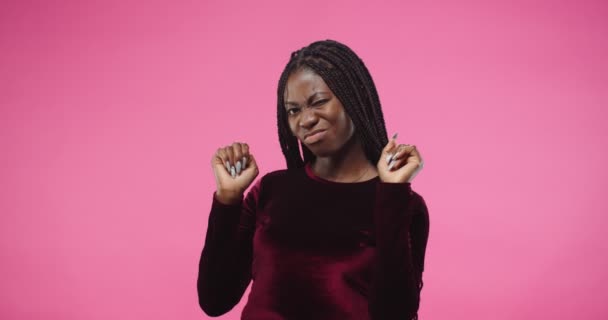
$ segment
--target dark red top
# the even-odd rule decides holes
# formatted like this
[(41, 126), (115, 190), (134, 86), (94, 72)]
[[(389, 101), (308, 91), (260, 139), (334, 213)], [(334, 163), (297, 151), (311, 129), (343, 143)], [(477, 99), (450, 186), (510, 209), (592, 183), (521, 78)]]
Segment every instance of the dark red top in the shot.
[(252, 279), (253, 284), (241, 317), (246, 320), (345, 319), (417, 319), (429, 226), (428, 210), (423, 198), (411, 189), (410, 183), (384, 183), (377, 177), (363, 182), (349, 183), (332, 182), (316, 176), (308, 164), (304, 169), (274, 171), (257, 180), (240, 204), (227, 205), (220, 202), (213, 196), (205, 243), (201, 255), (197, 285), (200, 306), (207, 315), (218, 316), (230, 311), (241, 299)]

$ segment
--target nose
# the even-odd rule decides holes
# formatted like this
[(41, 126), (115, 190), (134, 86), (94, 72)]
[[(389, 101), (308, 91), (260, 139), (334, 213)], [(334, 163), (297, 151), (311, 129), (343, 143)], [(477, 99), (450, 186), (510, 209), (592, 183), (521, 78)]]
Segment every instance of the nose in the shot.
[(318, 121), (318, 117), (315, 112), (316, 111), (312, 108), (303, 108), (301, 112), (302, 112), (302, 114), (300, 118), (300, 126), (307, 129), (310, 129), (314, 127)]

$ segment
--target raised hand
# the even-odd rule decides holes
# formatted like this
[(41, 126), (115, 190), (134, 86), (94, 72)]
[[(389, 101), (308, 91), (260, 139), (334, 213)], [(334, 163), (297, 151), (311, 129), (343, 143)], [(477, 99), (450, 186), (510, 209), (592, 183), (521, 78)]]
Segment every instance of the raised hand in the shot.
[(395, 134), (389, 141), (383, 150), (377, 166), (378, 173), (381, 181), (396, 183), (411, 182), (423, 167), (423, 160), (418, 150), (415, 145), (403, 144), (397, 144), (396, 140), (397, 134)]
[(233, 144), (224, 147), (218, 148), (211, 161), (212, 168), (215, 176), (217, 189), (216, 190), (217, 199), (221, 202), (227, 204), (234, 204), (241, 200), (244, 192), (259, 174), (259, 170), (253, 154), (250, 153), (248, 144), (244, 143), (234, 142)]

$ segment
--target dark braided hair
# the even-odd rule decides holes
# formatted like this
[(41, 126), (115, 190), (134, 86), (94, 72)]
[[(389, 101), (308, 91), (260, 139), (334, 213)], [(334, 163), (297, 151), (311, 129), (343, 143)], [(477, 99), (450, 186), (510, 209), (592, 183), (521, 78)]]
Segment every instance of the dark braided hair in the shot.
[(287, 80), (291, 74), (303, 68), (310, 69), (321, 77), (343, 105), (346, 112), (353, 121), (357, 137), (362, 143), (365, 154), (368, 160), (375, 166), (378, 162), (383, 148), (388, 142), (388, 138), (380, 102), (375, 85), (368, 70), (361, 59), (348, 46), (333, 40), (323, 40), (314, 42), (292, 53), (290, 59), (281, 75), (278, 86), (278, 96), (277, 113), (279, 141), (289, 169), (301, 168), (315, 156), (305, 145), (301, 144), (304, 160), (300, 154), (298, 139), (291, 133), (288, 122), (284, 102), (284, 96)]

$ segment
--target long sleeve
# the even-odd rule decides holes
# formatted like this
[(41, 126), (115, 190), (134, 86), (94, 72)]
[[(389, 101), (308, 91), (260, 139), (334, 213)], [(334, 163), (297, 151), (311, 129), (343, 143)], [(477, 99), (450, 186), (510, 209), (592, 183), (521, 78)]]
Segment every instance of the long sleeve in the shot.
[(255, 229), (256, 213), (256, 208), (260, 190), (261, 178), (250, 190), (240, 203), (232, 205), (224, 204), (218, 201), (214, 191), (205, 242), (200, 259), (198, 272), (197, 287), (199, 305), (208, 316), (219, 316), (231, 310), (241, 299), (251, 280), (252, 248), (252, 240)]
[(428, 238), (429, 224), (428, 211), (423, 199), (411, 190), (411, 183), (391, 183), (379, 182), (376, 189), (376, 197), (374, 211), (376, 242), (377, 251), (373, 266), (373, 274), (370, 288), (369, 309), (371, 319), (378, 320), (400, 319), (407, 320), (419, 319), (417, 315), (420, 299), (420, 293), (422, 286), (422, 272), (424, 268), (424, 257)]

